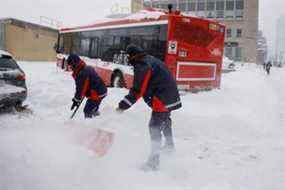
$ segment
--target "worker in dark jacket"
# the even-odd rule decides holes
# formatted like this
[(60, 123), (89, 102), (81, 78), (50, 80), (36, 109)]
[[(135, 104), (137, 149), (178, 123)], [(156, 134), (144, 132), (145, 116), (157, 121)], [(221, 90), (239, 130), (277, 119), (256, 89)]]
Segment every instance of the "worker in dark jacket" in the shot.
[(270, 74), (270, 70), (272, 66), (271, 61), (268, 61), (266, 64), (265, 68), (268, 75)]
[(100, 77), (98, 75), (93, 67), (91, 66), (86, 65), (84, 61), (82, 60), (81, 60), (79, 56), (75, 54), (71, 54), (67, 59), (67, 63), (71, 68), (73, 72), (72, 75), (75, 80), (76, 87), (76, 91), (73, 100), (72, 98), (73, 103), (71, 107), (71, 111), (72, 110), (80, 105), (80, 103), (84, 97), (87, 97), (88, 99), (85, 106), (84, 110), (85, 118), (91, 118), (99, 114), (98, 110), (101, 102), (103, 98), (107, 95), (107, 89), (104, 83)]
[(119, 104), (117, 110), (119, 112), (126, 110), (138, 101), (141, 96), (144, 100), (152, 109), (152, 113), (149, 125), (151, 144), (151, 153), (147, 162), (143, 167), (143, 169), (157, 170), (159, 166), (161, 143), (163, 134), (165, 138), (165, 144), (163, 148), (165, 150), (173, 150), (174, 146), (170, 115), (171, 111), (178, 109), (182, 106), (176, 83), (170, 72), (162, 61), (152, 56), (146, 54), (141, 48), (132, 44), (127, 47), (126, 53), (129, 55), (129, 62), (134, 68), (134, 77), (133, 86), (123, 100)]

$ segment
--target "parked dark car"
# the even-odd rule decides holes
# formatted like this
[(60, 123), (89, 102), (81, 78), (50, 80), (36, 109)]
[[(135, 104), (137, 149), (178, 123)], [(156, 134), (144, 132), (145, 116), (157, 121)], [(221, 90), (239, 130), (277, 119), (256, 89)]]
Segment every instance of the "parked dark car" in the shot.
[(22, 105), (27, 96), (27, 91), (25, 75), (24, 71), (21, 69), (17, 63), (10, 54), (4, 51), (0, 50), (0, 109), (2, 109), (8, 107), (22, 107)]

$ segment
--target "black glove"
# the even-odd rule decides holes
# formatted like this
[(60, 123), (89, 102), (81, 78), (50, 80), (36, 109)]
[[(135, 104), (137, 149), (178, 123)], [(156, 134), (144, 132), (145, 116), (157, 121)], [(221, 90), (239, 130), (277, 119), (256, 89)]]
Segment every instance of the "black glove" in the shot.
[(129, 103), (128, 105), (123, 99), (122, 101), (120, 101), (118, 105), (118, 109), (125, 110), (129, 109), (130, 107)]
[(125, 110), (118, 107), (117, 109), (116, 107), (116, 112), (120, 114), (124, 112)]
[(81, 100), (78, 100), (74, 98), (72, 99), (73, 103), (71, 107), (71, 109), (72, 111), (75, 107), (79, 107)]

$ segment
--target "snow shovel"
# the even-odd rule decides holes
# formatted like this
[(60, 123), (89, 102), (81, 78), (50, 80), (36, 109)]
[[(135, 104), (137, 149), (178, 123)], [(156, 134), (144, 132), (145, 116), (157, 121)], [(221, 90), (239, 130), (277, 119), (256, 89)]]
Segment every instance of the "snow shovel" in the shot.
[(96, 128), (83, 127), (78, 130), (75, 135), (75, 139), (76, 143), (84, 147), (93, 152), (96, 156), (97, 157), (102, 157), (107, 154), (112, 145), (114, 141), (114, 133), (104, 130)]
[(84, 97), (83, 97), (80, 102), (79, 104), (74, 111), (70, 118), (70, 119), (74, 119), (73, 118), (77, 112), (84, 99)]
[[(103, 157), (108, 151), (112, 145), (114, 141), (114, 133), (104, 130), (96, 128), (83, 128), (83, 127), (79, 129), (81, 130), (76, 131), (74, 135), (76, 143), (85, 147), (93, 152), (94, 152), (97, 157)], [(83, 97), (79, 104), (74, 111), (70, 118), (72, 120), (78, 110), (84, 98)]]

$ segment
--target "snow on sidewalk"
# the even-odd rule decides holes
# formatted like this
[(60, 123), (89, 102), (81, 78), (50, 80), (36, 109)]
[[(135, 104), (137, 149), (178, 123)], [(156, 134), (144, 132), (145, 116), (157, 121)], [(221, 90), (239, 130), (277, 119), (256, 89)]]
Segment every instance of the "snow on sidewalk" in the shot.
[[(183, 109), (172, 113), (176, 144), (176, 153), (171, 157), (163, 157), (161, 171), (152, 173), (145, 173), (138, 170), (138, 166), (147, 158), (149, 149), (149, 139), (147, 126), (151, 111), (144, 104), (142, 100), (124, 114), (118, 115), (114, 112), (114, 108), (127, 91), (123, 89), (109, 89), (109, 95), (103, 102), (101, 108), (101, 116), (92, 120), (85, 121), (81, 109), (73, 122), (69, 121), (71, 100), (74, 90), (74, 82), (69, 73), (64, 72), (55, 67), (55, 64), (41, 63), (24, 63), (22, 65), (27, 74), (29, 93), (27, 102), (34, 111), (34, 115), (26, 117), (10, 114), (0, 115), (0, 189), (7, 190), (20, 190), (24, 189), (35, 190), (60, 190), (64, 189), (75, 190), (81, 189), (124, 190), (130, 189), (143, 190), (240, 190), (248, 189), (255, 190), (285, 190), (285, 134), (283, 116), (285, 112), (285, 89), (280, 88), (285, 82), (285, 70), (273, 68), (272, 75), (267, 76), (262, 69), (254, 65), (246, 65), (239, 68), (237, 72), (230, 73), (223, 75), (222, 86), (220, 90), (195, 94), (182, 95)], [(115, 132), (115, 143), (107, 156), (101, 159), (95, 158), (91, 152), (83, 147), (74, 145), (70, 138), (71, 125), (82, 127), (98, 127)]]

